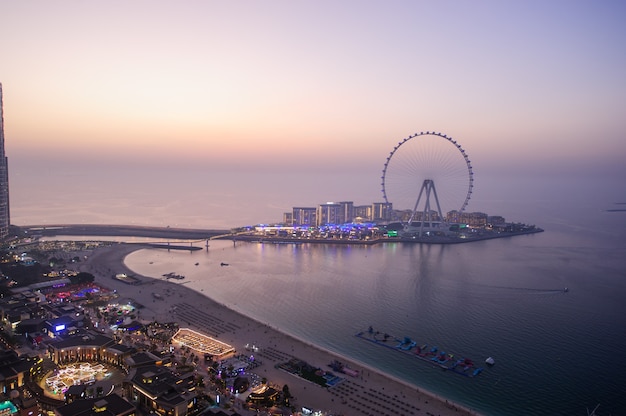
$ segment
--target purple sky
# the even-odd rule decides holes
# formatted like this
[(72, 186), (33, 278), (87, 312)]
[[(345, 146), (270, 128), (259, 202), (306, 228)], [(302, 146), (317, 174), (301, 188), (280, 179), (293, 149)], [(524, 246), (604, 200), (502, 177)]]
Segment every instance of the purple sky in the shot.
[[(386, 157), (399, 140), (417, 131), (441, 131), (457, 139), (466, 149), (477, 172), (490, 177), (549, 175), (626, 176), (626, 116), (626, 3), (615, 1), (470, 1), (267, 1), (206, 1), (0, 2), (0, 81), (3, 85), (6, 146), (12, 180), (23, 186), (33, 164), (49, 166), (46, 179), (60, 181), (64, 171), (59, 165), (106, 166), (112, 168), (219, 169), (284, 176), (321, 170), (329, 174), (350, 173), (373, 181), (373, 196), (363, 195), (363, 204), (379, 198), (377, 183)], [(17, 194), (11, 204), (26, 205), (30, 196)], [(323, 192), (310, 200), (325, 202)], [(369, 184), (357, 183), (354, 188), (366, 188)], [(294, 206), (307, 202), (292, 200)]]

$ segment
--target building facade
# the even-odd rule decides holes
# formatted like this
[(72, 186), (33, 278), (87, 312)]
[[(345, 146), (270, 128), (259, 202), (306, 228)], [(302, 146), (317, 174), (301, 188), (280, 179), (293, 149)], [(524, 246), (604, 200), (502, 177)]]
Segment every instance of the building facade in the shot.
[(163, 366), (155, 365), (146, 365), (132, 370), (124, 383), (125, 397), (129, 397), (131, 402), (146, 413), (171, 416), (184, 416), (188, 414), (197, 412), (197, 393), (193, 373), (187, 373), (179, 376)]
[[(449, 223), (459, 223), (466, 224), (473, 227), (483, 227), (487, 225), (489, 216), (485, 213), (477, 212), (460, 212), (455, 210), (447, 213), (446, 216), (446, 221)], [(504, 217), (493, 217), (498, 218), (499, 224), (504, 224)]]
[(342, 216), (341, 205), (336, 203), (329, 202), (325, 204), (319, 205), (317, 209), (316, 219), (317, 219), (316, 223), (317, 227), (329, 224), (340, 224), (344, 222)]
[(316, 226), (317, 222), (317, 209), (313, 207), (294, 207), (292, 217), (294, 226)]
[(357, 222), (364, 222), (372, 220), (372, 205), (360, 205), (358, 206), (353, 206), (353, 220)]
[(392, 218), (393, 208), (392, 203), (378, 202), (374, 202), (372, 205), (372, 221), (390, 221)]
[(9, 197), (8, 164), (5, 152), (4, 140), (4, 130), (2, 85), (0, 82), (0, 239), (6, 238), (9, 234), (10, 215), (9, 208)]
[(339, 203), (341, 207), (341, 223), (348, 223), (353, 221), (354, 219), (354, 203), (351, 201), (341, 201)]
[(94, 361), (108, 363), (123, 368), (125, 367), (125, 360), (132, 355), (132, 349), (124, 347), (123, 345), (117, 344), (113, 338), (93, 332), (84, 331), (79, 335), (68, 337), (64, 339), (57, 339), (49, 342), (47, 354), (48, 358), (57, 365), (62, 365), (84, 361)]

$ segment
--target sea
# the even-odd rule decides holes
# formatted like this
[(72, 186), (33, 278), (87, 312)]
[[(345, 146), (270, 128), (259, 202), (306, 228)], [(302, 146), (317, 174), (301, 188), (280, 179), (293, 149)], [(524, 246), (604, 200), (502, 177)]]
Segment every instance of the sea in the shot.
[[(440, 245), (389, 243), (375, 245), (281, 244), (214, 241), (197, 251), (140, 250), (128, 256), (125, 263), (136, 273), (156, 277), (172, 272), (187, 276), (182, 283), (227, 306), (303, 340), (362, 363), (487, 415), (585, 415), (599, 404), (596, 415), (626, 415), (626, 211), (626, 196), (622, 185), (601, 190), (572, 181), (569, 186), (544, 186), (545, 192), (520, 192), (519, 184), (508, 183), (489, 197), (490, 214), (506, 213), (506, 220), (533, 224), (545, 230), (541, 233), (468, 243)], [(466, 377), (434, 367), (425, 362), (366, 341), (354, 335), (370, 328), (401, 339), (407, 336), (421, 345), (435, 346), (458, 357), (467, 357), (486, 369), (476, 377)], [(490, 367), (483, 364), (487, 357), (493, 357), (496, 364)], [(22, 218), (22, 224), (36, 224), (32, 218)]]
[[(624, 247), (590, 244), (590, 239), (577, 239), (565, 233), (551, 230), (537, 234), (455, 245), (435, 245), (388, 243), (372, 246), (363, 245), (236, 243), (212, 240), (207, 250), (192, 252), (143, 250), (130, 255), (126, 263), (137, 273), (157, 277), (172, 271), (186, 276), (186, 285), (232, 308), (301, 339), (363, 363), (487, 415), (582, 415), (600, 403), (599, 414), (626, 415), (626, 336)], [(371, 327), (401, 339), (409, 337), (420, 345), (435, 346), (458, 357), (468, 357), (486, 369), (475, 378), (443, 371), (413, 357), (369, 343), (354, 335)], [(496, 365), (489, 367), (483, 364), (486, 357), (494, 357)]]

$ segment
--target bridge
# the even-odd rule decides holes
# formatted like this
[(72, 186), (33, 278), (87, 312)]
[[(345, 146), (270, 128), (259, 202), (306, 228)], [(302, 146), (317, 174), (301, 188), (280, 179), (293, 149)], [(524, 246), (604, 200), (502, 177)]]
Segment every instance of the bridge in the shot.
[(200, 249), (193, 247), (194, 243), (204, 243), (208, 249), (209, 240), (228, 239), (235, 241), (237, 236), (250, 234), (250, 231), (233, 232), (229, 230), (207, 229), (190, 229), (166, 227), (160, 227), (125, 225), (72, 224), (56, 224), (54, 225), (32, 225), (16, 227), (19, 231), (18, 235), (22, 237), (28, 236), (37, 237), (50, 237), (62, 235), (67, 236), (86, 236), (126, 237), (140, 237), (156, 239), (162, 239), (166, 241), (152, 241), (146, 244), (154, 246), (175, 249)]
[(57, 236), (61, 235), (76, 236), (121, 236), (132, 237), (161, 238), (169, 240), (194, 240), (201, 241), (221, 238), (225, 238), (241, 233), (234, 233), (229, 230), (211, 229), (191, 229), (167, 227), (138, 226), (132, 225), (110, 225), (88, 224), (57, 224), (53, 225), (29, 225), (16, 227), (19, 229), (21, 236), (27, 235), (36, 236)]

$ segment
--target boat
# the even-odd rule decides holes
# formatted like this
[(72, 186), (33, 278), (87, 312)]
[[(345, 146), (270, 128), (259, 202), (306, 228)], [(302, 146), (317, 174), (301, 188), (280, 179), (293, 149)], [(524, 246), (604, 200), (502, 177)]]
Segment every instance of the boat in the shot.
[(487, 365), (493, 366), (495, 364), (495, 360), (491, 357), (488, 357), (485, 361)]
[(480, 368), (475, 369), (473, 373), (472, 372), (472, 376), (476, 376), (480, 374), (483, 370), (483, 367), (478, 367)]
[(228, 265), (230, 264), (226, 263), (223, 262), (219, 265), (223, 267), (226, 266), (230, 266)]

